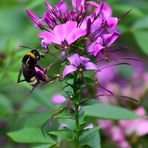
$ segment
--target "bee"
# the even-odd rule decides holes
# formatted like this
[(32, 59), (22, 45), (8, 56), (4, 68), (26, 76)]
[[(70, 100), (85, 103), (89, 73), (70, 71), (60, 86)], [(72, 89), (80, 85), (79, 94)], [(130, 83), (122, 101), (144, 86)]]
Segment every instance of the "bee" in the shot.
[[(47, 70), (46, 69), (42, 69), (38, 64), (38, 60), (39, 61), (41, 57), (45, 57), (41, 55), (40, 54), (37, 50), (38, 49), (34, 49), (32, 50), (25, 55), (22, 59), (22, 65), (19, 72), (17, 80), (17, 84), (18, 83), (25, 81), (30, 84), (33, 88), (33, 89), (37, 87), (38, 85), (43, 84), (47, 82), (48, 82), (48, 78), (46, 74), (47, 72)], [(25, 79), (21, 80), (21, 77), (23, 73), (24, 78)]]

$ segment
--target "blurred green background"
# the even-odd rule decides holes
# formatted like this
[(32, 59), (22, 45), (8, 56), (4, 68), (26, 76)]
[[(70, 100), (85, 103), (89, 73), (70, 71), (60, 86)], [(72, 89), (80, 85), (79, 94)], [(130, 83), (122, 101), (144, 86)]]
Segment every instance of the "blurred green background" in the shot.
[[(38, 126), (42, 125), (47, 118), (48, 118), (49, 114), (37, 113), (40, 111), (47, 111), (48, 108), (52, 108), (52, 104), (50, 102), (50, 97), (57, 91), (57, 87), (58, 83), (54, 88), (52, 85), (45, 86), (41, 88), (36, 90), (29, 96), (25, 96), (31, 88), (27, 83), (23, 83), (17, 84), (16, 81), (19, 69), (21, 65), (21, 59), (28, 49), (23, 49), (18, 46), (23, 45), (28, 46), (34, 48), (40, 46), (40, 41), (37, 37), (38, 30), (34, 26), (34, 25), (28, 17), (24, 9), (29, 8), (37, 14), (42, 15), (42, 12), (46, 10), (44, 3), (44, 0), (0, 0), (0, 147), (26, 147), (22, 143), (21, 145), (17, 144), (7, 137), (6, 136), (7, 132), (19, 129), (25, 126)], [(120, 16), (124, 13), (131, 9), (132, 10), (129, 15), (121, 20), (118, 27), (122, 34), (118, 40), (120, 45), (127, 46), (129, 51), (134, 53), (144, 61), (145, 67), (148, 63), (148, 10), (148, 0), (105, 0), (112, 6), (113, 10), (114, 16)], [(48, 64), (53, 60), (49, 58), (49, 61), (42, 61), (42, 63)], [(48, 1), (53, 5), (56, 1), (52, 0)], [(39, 120), (41, 116), (43, 120)]]

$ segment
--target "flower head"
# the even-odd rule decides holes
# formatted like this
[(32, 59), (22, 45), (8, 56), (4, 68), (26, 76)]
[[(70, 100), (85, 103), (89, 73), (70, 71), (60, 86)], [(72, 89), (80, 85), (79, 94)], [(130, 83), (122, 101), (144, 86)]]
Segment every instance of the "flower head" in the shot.
[[(76, 47), (77, 46), (77, 41), (82, 37), (81, 41), (79, 45), (83, 47), (84, 53), (88, 52), (88, 53), (93, 55), (95, 56), (99, 54), (101, 50), (106, 48), (110, 48), (115, 41), (119, 36), (120, 34), (118, 30), (117, 31), (116, 26), (118, 22), (118, 18), (112, 16), (112, 10), (110, 6), (106, 3), (102, 2), (98, 3), (91, 1), (87, 2), (84, 0), (72, 0), (72, 8), (69, 8), (69, 4), (63, 0), (59, 0), (61, 1), (54, 6), (56, 7), (52, 7), (47, 1), (45, 4), (48, 9), (46, 12), (44, 12), (43, 18), (39, 19), (29, 10), (27, 8), (27, 12), (29, 16), (35, 23), (40, 28), (45, 31), (39, 33), (38, 37), (43, 39), (40, 44), (44, 47), (46, 43), (46, 45), (51, 44), (58, 45), (60, 49), (65, 49), (69, 48), (71, 50), (70, 46), (71, 47)], [(91, 8), (95, 6), (95, 9)], [(76, 46), (75, 45), (74, 43), (76, 43)]]
[(78, 54), (74, 54), (68, 57), (68, 61), (70, 62), (70, 65), (66, 65), (63, 72), (62, 76), (64, 77), (70, 73), (75, 71), (77, 70), (81, 72), (83, 70), (96, 70), (97, 68), (97, 66), (93, 63), (89, 61), (91, 60), (85, 57), (81, 56), (78, 55)]
[(71, 44), (86, 34), (86, 31), (81, 29), (77, 27), (77, 22), (75, 21), (69, 21), (64, 24), (60, 24), (56, 26), (53, 30), (48, 32), (49, 31), (39, 33), (38, 37), (43, 38), (42, 42), (46, 43), (47, 44), (53, 44), (53, 43), (58, 45), (67, 46)]

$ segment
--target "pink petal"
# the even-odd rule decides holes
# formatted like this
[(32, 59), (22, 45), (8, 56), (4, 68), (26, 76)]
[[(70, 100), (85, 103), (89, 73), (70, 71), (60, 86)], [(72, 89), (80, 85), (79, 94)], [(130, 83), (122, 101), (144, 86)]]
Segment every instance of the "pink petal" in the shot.
[(99, 7), (102, 7), (102, 13), (105, 19), (106, 20), (108, 20), (106, 19), (112, 15), (112, 9), (111, 8), (107, 3), (103, 2), (99, 5), (102, 5)]
[(59, 94), (55, 94), (51, 99), (51, 102), (55, 104), (60, 104), (65, 102), (66, 100), (67, 99), (63, 96)]
[(60, 129), (67, 128), (68, 128), (68, 125), (64, 123), (61, 123), (59, 127)]
[(69, 35), (67, 40), (69, 44), (73, 43), (74, 42), (81, 37), (85, 35), (86, 35), (87, 31), (85, 30), (80, 29), (82, 28), (77, 28), (74, 30), (73, 31), (71, 34), (72, 35)]
[(81, 64), (84, 65), (90, 61), (90, 59), (82, 56), (80, 56)]
[(40, 23), (38, 18), (33, 14), (31, 10), (27, 9), (26, 8), (26, 12), (31, 19), (37, 24), (35, 25), (39, 25)]
[(112, 140), (115, 141), (124, 141), (125, 137), (124, 139), (124, 133), (122, 129), (123, 128), (117, 127), (119, 126), (114, 126), (113, 128), (112, 126), (111, 132), (112, 136)]
[(74, 9), (77, 9), (81, 7), (82, 6), (83, 7), (85, 3), (85, 0), (72, 0), (72, 5)]
[(45, 2), (46, 7), (50, 10), (52, 10), (52, 7), (49, 2)]
[(63, 78), (70, 73), (76, 71), (78, 69), (74, 66), (72, 65), (68, 65), (66, 66), (65, 67), (65, 68), (62, 74), (62, 76)]
[(104, 35), (103, 38), (106, 45), (106, 47), (110, 47), (115, 41), (119, 36), (121, 34), (117, 31), (116, 31), (113, 33)]
[(91, 123), (87, 125), (84, 129), (92, 129), (94, 127), (92, 123)]
[(69, 55), (68, 59), (72, 65), (76, 66), (77, 68), (79, 66), (81, 62), (80, 59), (79, 55), (78, 54), (74, 54), (70, 56)]
[(60, 44), (62, 42), (58, 39), (57, 39), (55, 35), (51, 32), (44, 31), (46, 32), (40, 32), (38, 35), (38, 37), (43, 38), (42, 42), (51, 44), (52, 43)]
[(114, 17), (110, 17), (107, 19), (107, 23), (109, 27), (109, 29), (113, 29), (111, 30), (115, 29), (116, 26), (118, 22), (118, 18)]
[(65, 32), (65, 24), (60, 24), (56, 26), (55, 25), (54, 31), (53, 29), (56, 39), (59, 40), (59, 41), (61, 45), (62, 41), (64, 41), (66, 35)]
[(91, 62), (89, 62), (84, 65), (85, 67), (85, 69), (90, 70), (96, 70), (97, 69), (97, 65)]

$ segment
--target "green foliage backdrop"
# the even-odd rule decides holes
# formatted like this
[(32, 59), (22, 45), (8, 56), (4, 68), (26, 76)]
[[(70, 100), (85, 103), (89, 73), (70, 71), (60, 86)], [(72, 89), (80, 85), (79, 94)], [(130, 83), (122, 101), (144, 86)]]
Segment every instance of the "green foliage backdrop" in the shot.
[[(33, 127), (33, 129), (42, 125), (49, 117), (55, 110), (58, 105), (53, 107), (53, 106), (50, 102), (50, 97), (56, 92), (60, 89), (60, 84), (57, 83), (54, 87), (50, 84), (41, 88), (37, 89), (30, 95), (26, 96), (27, 92), (32, 88), (26, 83), (17, 84), (16, 81), (19, 69), (21, 65), (21, 59), (23, 55), (27, 52), (27, 49), (20, 48), (19, 45), (25, 45), (33, 48), (35, 47), (39, 47), (40, 40), (36, 37), (38, 32), (33, 26), (33, 24), (25, 13), (25, 9), (29, 8), (35, 12), (37, 11), (37, 14), (45, 9), (44, 2), (43, 0), (1, 0), (0, 3), (0, 121), (2, 121), (2, 128), (0, 131), (0, 137), (2, 137), (5, 142), (4, 147), (13, 147), (20, 146), (7, 137), (6, 139), (6, 133), (12, 131), (20, 129), (23, 127)], [(131, 13), (120, 21), (119, 28), (122, 33), (121, 37), (118, 40), (120, 45), (128, 46), (129, 50), (134, 52), (140, 57), (148, 64), (147, 58), (148, 58), (148, 0), (105, 0), (112, 6), (113, 10), (114, 16), (120, 16), (131, 9)], [(37, 141), (42, 143), (42, 135), (40, 133), (38, 139), (34, 139), (34, 144)], [(52, 59), (40, 61), (48, 65), (52, 60)], [(52, 144), (52, 140), (48, 139), (43, 139), (47, 141)], [(50, 3), (54, 4), (57, 1), (51, 0)], [(47, 111), (44, 114), (38, 111)], [(25, 141), (29, 140), (29, 136)], [(142, 143), (147, 142), (143, 140)], [(27, 129), (25, 132), (28, 133)], [(32, 147), (33, 146), (27, 145), (28, 146)], [(42, 117), (42, 120), (39, 118)]]

